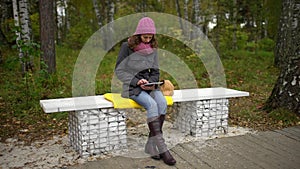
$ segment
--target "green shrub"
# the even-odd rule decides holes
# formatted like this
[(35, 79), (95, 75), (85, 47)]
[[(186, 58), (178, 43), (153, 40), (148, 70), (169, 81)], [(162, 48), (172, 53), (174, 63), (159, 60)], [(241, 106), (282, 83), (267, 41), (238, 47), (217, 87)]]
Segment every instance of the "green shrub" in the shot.
[(257, 44), (253, 41), (249, 42), (247, 42), (245, 46), (247, 47), (245, 49), (248, 51), (252, 51), (252, 52), (257, 50)]
[[(233, 26), (227, 26), (220, 35), (220, 48), (222, 52), (226, 52), (225, 51), (235, 48), (233, 46)], [(247, 32), (242, 31), (241, 29), (237, 29), (236, 32), (236, 44), (237, 50), (244, 50), (246, 47), (247, 42), (249, 38)]]
[(249, 38), (248, 34), (246, 33), (248, 32), (244, 32), (240, 30), (239, 29), (236, 33), (237, 39), (237, 47), (240, 51), (241, 50), (245, 49), (247, 42)]
[(68, 47), (72, 49), (80, 49), (92, 34), (93, 32), (91, 24), (87, 23), (87, 21), (80, 21), (78, 24), (72, 27), (71, 27), (70, 31), (67, 35), (65, 45), (66, 43)]
[(39, 14), (37, 13), (35, 13), (31, 15), (30, 18), (31, 22), (32, 34), (34, 40), (39, 40), (40, 38), (40, 31), (39, 18)]
[(262, 40), (258, 41), (258, 46), (260, 50), (269, 51), (273, 52), (272, 51), (274, 50), (275, 44), (275, 43), (272, 39), (268, 38), (263, 38), (265, 39), (260, 39)]

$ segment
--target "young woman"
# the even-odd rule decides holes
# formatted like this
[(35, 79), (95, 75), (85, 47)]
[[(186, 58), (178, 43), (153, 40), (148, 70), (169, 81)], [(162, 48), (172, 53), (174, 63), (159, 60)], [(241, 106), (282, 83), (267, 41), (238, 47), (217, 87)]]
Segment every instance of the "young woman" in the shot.
[(162, 158), (165, 163), (169, 165), (173, 165), (177, 162), (172, 156), (168, 150), (162, 135), (162, 128), (165, 118), (167, 108), (167, 104), (165, 99), (157, 84), (153, 85), (147, 85), (147, 83), (158, 82), (160, 77), (158, 59), (156, 48), (157, 48), (157, 41), (155, 38), (156, 30), (154, 22), (150, 17), (144, 17), (139, 22), (133, 35), (129, 37), (128, 41), (123, 43), (120, 50), (116, 64), (115, 71), (117, 76), (123, 83), (122, 97), (131, 98), (142, 106), (147, 110), (147, 121), (150, 132), (149, 135), (148, 140), (145, 146), (145, 152), (151, 155), (152, 158), (157, 159)]

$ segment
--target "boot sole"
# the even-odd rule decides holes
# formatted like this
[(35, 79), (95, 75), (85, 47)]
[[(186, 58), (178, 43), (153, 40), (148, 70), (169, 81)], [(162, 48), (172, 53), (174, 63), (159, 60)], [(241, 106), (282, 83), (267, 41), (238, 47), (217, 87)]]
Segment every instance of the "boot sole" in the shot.
[(151, 155), (151, 158), (156, 160), (160, 160), (161, 158), (161, 156), (159, 155), (155, 155), (153, 156), (148, 152), (150, 151), (145, 150), (144, 152), (150, 155)]

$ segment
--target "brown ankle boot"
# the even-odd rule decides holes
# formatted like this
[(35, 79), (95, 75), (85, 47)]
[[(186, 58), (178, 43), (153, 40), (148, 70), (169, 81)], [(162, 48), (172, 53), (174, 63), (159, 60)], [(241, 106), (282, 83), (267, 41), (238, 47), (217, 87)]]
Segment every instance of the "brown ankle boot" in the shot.
[(148, 126), (150, 130), (151, 133), (153, 133), (153, 137), (152, 137), (155, 143), (162, 158), (164, 162), (165, 163), (169, 165), (173, 165), (177, 162), (176, 161), (172, 156), (167, 148), (167, 146), (165, 143), (165, 141), (162, 136), (160, 121), (158, 117), (154, 118), (148, 119)]
[[(151, 138), (153, 135), (150, 131), (149, 136), (147, 142), (145, 146), (145, 153), (150, 154), (152, 159), (158, 160), (162, 158), (162, 155), (158, 154), (160, 153), (158, 152), (155, 144), (153, 138)], [(162, 133), (162, 129), (165, 119), (165, 115), (160, 115), (159, 118), (160, 126), (160, 130)]]
[(165, 120), (165, 115), (160, 115), (159, 117), (160, 125), (160, 129), (162, 133), (163, 124)]
[(154, 140), (153, 135), (150, 131), (147, 142), (145, 146), (145, 153), (150, 154), (152, 159), (159, 160), (160, 158), (160, 156), (155, 143)]

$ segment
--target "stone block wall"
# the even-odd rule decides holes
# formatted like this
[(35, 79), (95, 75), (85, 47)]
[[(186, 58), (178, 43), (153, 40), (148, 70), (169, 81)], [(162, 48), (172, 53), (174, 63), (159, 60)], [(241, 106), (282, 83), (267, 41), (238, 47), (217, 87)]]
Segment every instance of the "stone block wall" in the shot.
[(177, 108), (177, 114), (175, 118), (175, 125), (180, 131), (197, 137), (206, 136), (211, 136), (222, 133), (227, 133), (228, 129), (228, 111), (229, 103), (228, 99), (212, 99), (210, 100), (192, 101), (182, 102), (178, 103), (180, 104)]
[(127, 144), (127, 135), (125, 119), (125, 111), (111, 108), (106, 109), (98, 109), (78, 111), (69, 113), (69, 137), (71, 146), (77, 151), (79, 152), (82, 157), (86, 157), (92, 155), (100, 154), (108, 152), (114, 150), (119, 150), (125, 148)]
[[(93, 155), (101, 154), (115, 150), (127, 149), (127, 142), (126, 119), (124, 110), (111, 108), (104, 108), (102, 109), (84, 110), (69, 113), (69, 133), (70, 143), (73, 148), (80, 153), (81, 157), (87, 157)], [(176, 113), (175, 118), (175, 126), (182, 132), (198, 137), (207, 136), (211, 136), (222, 133), (227, 133), (228, 129), (228, 112), (229, 103), (228, 99), (210, 99), (212, 100), (190, 101), (180, 102), (175, 104), (174, 109)]]

